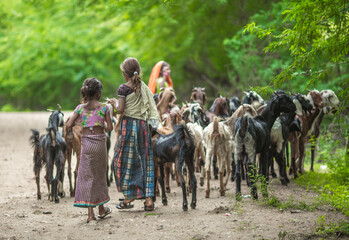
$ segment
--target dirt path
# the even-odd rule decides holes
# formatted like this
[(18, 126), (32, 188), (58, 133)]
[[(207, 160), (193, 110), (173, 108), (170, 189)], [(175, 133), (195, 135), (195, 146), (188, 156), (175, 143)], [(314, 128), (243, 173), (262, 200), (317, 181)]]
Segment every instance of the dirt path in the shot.
[[(212, 187), (210, 199), (204, 199), (204, 187), (198, 186), (198, 198), (197, 209), (183, 212), (181, 208), (182, 196), (180, 188), (171, 182), (172, 192), (168, 197), (169, 205), (164, 207), (158, 199), (154, 213), (148, 214), (143, 211), (143, 201), (135, 201), (135, 208), (131, 210), (118, 211), (113, 205), (123, 196), (116, 191), (114, 182), (110, 188), (111, 201), (107, 204), (113, 208), (113, 214), (105, 219), (86, 224), (87, 210), (73, 207), (74, 199), (68, 196), (62, 199), (58, 205), (47, 200), (46, 184), (41, 176), (42, 200), (36, 200), (36, 187), (33, 175), (32, 150), (29, 144), (30, 128), (36, 128), (43, 134), (48, 121), (49, 113), (45, 112), (33, 112), (31, 113), (0, 113), (0, 215), (0, 239), (189, 239), (278, 239), (283, 236), (287, 239), (317, 239), (314, 231), (319, 217), (325, 215), (329, 222), (344, 219), (343, 215), (333, 212), (331, 208), (323, 206), (313, 211), (301, 210), (297, 213), (293, 213), (289, 210), (283, 210), (267, 207), (259, 201), (254, 201), (249, 198), (245, 198), (240, 202), (236, 202), (234, 198), (235, 190), (235, 183), (229, 182), (226, 197), (220, 197), (218, 191), (218, 180), (211, 181)], [(270, 188), (275, 196), (285, 202), (292, 199), (296, 202), (303, 201), (313, 206), (316, 197), (315, 193), (310, 193), (292, 183), (288, 187), (282, 186), (277, 179), (270, 183)], [(244, 182), (242, 188), (243, 194), (250, 194)], [(64, 185), (65, 192), (69, 193), (67, 176)], [(113, 146), (116, 141), (113, 137)], [(45, 174), (43, 169), (41, 175)]]

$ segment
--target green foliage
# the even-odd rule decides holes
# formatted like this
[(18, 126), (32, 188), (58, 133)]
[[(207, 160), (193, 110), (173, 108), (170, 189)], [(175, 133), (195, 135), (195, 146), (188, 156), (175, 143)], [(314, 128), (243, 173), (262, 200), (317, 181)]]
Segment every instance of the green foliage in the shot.
[(143, 78), (146, 83), (152, 68), (158, 60), (166, 60), (171, 64), (172, 74), (178, 98), (189, 98), (191, 87), (196, 85), (216, 87), (207, 90), (208, 95), (217, 95), (217, 88), (220, 92), (231, 93), (224, 90), (223, 86), (229, 86), (227, 75), (227, 65), (229, 61), (222, 43), (223, 39), (230, 37), (248, 21), (249, 17), (261, 9), (268, 9), (271, 5), (262, 1), (251, 0), (240, 2), (229, 0), (214, 0), (210, 1), (196, 0), (146, 0), (123, 1), (101, 0), (59, 0), (55, 1), (47, 0), (42, 1), (32, 0), (15, 0), (11, 1), (0, 1), (0, 103), (10, 103), (18, 109), (29, 107), (40, 110), (60, 103), (64, 109), (73, 108), (79, 101), (80, 88), (85, 78), (94, 76), (102, 81), (104, 88), (104, 96), (114, 96), (118, 85), (124, 82), (120, 73), (119, 66), (125, 57), (132, 56), (138, 58), (143, 69)]
[(241, 82), (239, 86), (262, 86), (269, 85), (275, 88), (303, 92), (306, 88), (331, 89), (339, 94), (345, 105), (348, 101), (349, 91), (348, 87), (349, 83), (348, 58), (349, 45), (347, 44), (349, 39), (348, 21), (349, 17), (345, 0), (324, 1), (320, 0), (290, 1), (285, 0), (274, 4), (272, 10), (267, 12), (261, 11), (250, 18), (250, 23), (237, 33), (233, 38), (225, 40), (225, 46), (233, 68), (231, 78), (233, 82)]
[(270, 196), (267, 198), (263, 199), (260, 203), (265, 206), (269, 207), (276, 208), (281, 211), (290, 210), (294, 210), (313, 211), (319, 208), (320, 202), (316, 202), (309, 204), (303, 201), (298, 201), (290, 197), (287, 201), (283, 201), (278, 198), (273, 194), (272, 195), (269, 191)]
[(316, 229), (315, 229), (318, 235), (324, 236), (328, 236), (335, 235), (338, 237), (340, 237), (344, 234), (345, 235), (349, 235), (349, 222), (344, 220), (338, 223), (330, 223), (326, 222), (326, 219), (324, 215), (318, 218), (318, 223)]

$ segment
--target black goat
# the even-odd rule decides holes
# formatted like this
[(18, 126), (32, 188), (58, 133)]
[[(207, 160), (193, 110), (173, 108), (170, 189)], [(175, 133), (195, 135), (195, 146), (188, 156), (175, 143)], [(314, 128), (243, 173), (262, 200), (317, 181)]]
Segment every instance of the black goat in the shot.
[(238, 108), (238, 107), (242, 105), (242, 104), (239, 98), (235, 96), (229, 99), (230, 117)]
[[(53, 198), (57, 204), (59, 202), (58, 193), (59, 183), (62, 187), (63, 176), (62, 171), (64, 171), (63, 166), (64, 162), (64, 158), (66, 150), (66, 144), (64, 140), (59, 132), (58, 127), (63, 127), (64, 123), (64, 116), (61, 110), (60, 105), (58, 111), (52, 111), (52, 114), (50, 116), (47, 130), (47, 134), (40, 136), (39, 131), (31, 128), (32, 134), (30, 138), (31, 143), (34, 149), (34, 155), (33, 159), (34, 163), (34, 172), (36, 180), (37, 188), (37, 199), (41, 199), (40, 184), (40, 170), (44, 164), (46, 168), (46, 172), (45, 179), (47, 184), (49, 195), (49, 200), (53, 201)], [(53, 179), (53, 172), (54, 164), (56, 167), (56, 175)], [(63, 191), (60, 193), (63, 194)]]
[[(291, 98), (293, 102), (296, 106), (296, 112), (292, 112), (281, 115), (277, 119), (273, 125), (271, 132), (271, 150), (269, 156), (269, 166), (271, 169), (271, 173), (274, 178), (276, 177), (273, 161), (273, 157), (275, 157), (279, 167), (280, 180), (283, 185), (287, 185), (289, 182), (286, 171), (286, 162), (284, 158), (284, 153), (285, 147), (288, 141), (288, 138), (291, 132), (296, 131), (301, 131), (301, 128), (299, 119), (295, 118), (296, 114), (301, 115), (311, 110), (312, 108), (310, 101), (300, 94), (296, 95), (292, 94)], [(276, 91), (277, 94), (285, 94), (285, 91)]]
[(248, 161), (247, 161), (251, 178), (250, 181), (252, 186), (251, 189), (251, 194), (254, 199), (258, 199), (256, 183), (256, 172), (255, 170), (256, 154), (260, 153), (260, 167), (259, 172), (264, 176), (263, 183), (263, 196), (268, 196), (267, 190), (268, 170), (268, 155), (270, 143), (270, 135), (271, 129), (276, 119), (280, 114), (282, 112), (292, 112), (296, 111), (296, 107), (290, 97), (284, 94), (281, 94), (271, 98), (261, 115), (253, 118), (249, 117), (245, 115), (237, 119), (235, 126), (234, 137), (235, 135), (234, 144), (234, 153), (236, 164), (236, 196), (238, 199), (241, 194), (241, 176), (240, 169), (241, 163), (246, 155)]
[(195, 148), (193, 140), (186, 126), (181, 124), (174, 127), (174, 132), (168, 135), (164, 135), (157, 133), (153, 135), (152, 140), (154, 156), (155, 169), (155, 173), (157, 173), (157, 167), (161, 168), (160, 169), (160, 177), (159, 181), (161, 186), (162, 196), (162, 201), (163, 205), (167, 205), (167, 199), (165, 191), (164, 178), (164, 164), (171, 162), (176, 162), (177, 171), (180, 177), (183, 196), (183, 203), (182, 207), (184, 211), (188, 211), (188, 205), (186, 189), (185, 183), (182, 171), (183, 164), (186, 163), (189, 172), (192, 191), (192, 197), (191, 208), (195, 209), (196, 205), (196, 201), (197, 182), (196, 178), (194, 174), (194, 152)]

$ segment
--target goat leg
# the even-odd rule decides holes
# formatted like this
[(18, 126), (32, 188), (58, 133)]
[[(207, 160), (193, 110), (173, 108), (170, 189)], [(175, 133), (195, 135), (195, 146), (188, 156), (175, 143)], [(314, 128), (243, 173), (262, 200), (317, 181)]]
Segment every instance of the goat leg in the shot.
[(163, 205), (167, 205), (168, 204), (167, 199), (166, 192), (165, 192), (164, 175), (164, 165), (162, 162), (159, 166), (160, 172), (160, 177), (159, 182), (161, 186), (162, 196), (162, 201)]
[(166, 193), (170, 193), (171, 191), (170, 187), (170, 183), (169, 183), (172, 165), (172, 163), (167, 163), (164, 165), (165, 169), (165, 185)]
[(218, 178), (218, 174), (217, 159), (217, 155), (214, 155), (213, 158), (213, 172), (215, 180), (219, 179)]
[(212, 155), (212, 150), (209, 149), (206, 154), (205, 164), (206, 178), (206, 185), (205, 198), (209, 198), (210, 194), (210, 167)]
[(40, 169), (38, 169), (35, 175), (36, 182), (37, 188), (37, 199), (39, 200), (41, 199), (40, 184)]
[(68, 174), (70, 189), (70, 197), (74, 197), (75, 195), (75, 193), (73, 187), (72, 181), (71, 164), (71, 158), (72, 150), (71, 148), (67, 148), (66, 155), (66, 159), (68, 162)]
[(193, 162), (192, 163), (190, 159), (187, 161), (186, 161), (189, 173), (190, 181), (192, 196), (191, 208), (194, 209), (196, 208), (196, 203), (197, 199), (196, 195), (197, 191), (197, 181), (194, 172), (195, 171), (194, 167)]
[(235, 177), (236, 167), (234, 156), (234, 152), (232, 155), (231, 168), (231, 181), (233, 182), (235, 181)]
[(236, 153), (235, 155), (235, 159), (236, 173), (235, 171), (236, 177), (236, 200), (240, 200), (241, 194), (241, 172), (240, 155), (239, 157)]
[(180, 161), (177, 165), (177, 171), (179, 175), (181, 180), (181, 184), (183, 201), (182, 207), (183, 211), (187, 211), (188, 209), (188, 205), (186, 191), (186, 187), (182, 171), (182, 164), (180, 164)]

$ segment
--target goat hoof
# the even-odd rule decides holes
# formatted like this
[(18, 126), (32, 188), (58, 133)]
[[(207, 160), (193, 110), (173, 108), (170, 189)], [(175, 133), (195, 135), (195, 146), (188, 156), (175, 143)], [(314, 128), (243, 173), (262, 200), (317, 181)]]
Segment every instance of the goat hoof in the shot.
[(188, 208), (187, 204), (183, 204), (183, 208), (182, 206), (183, 211), (187, 211), (188, 209)]
[(286, 178), (286, 182), (289, 183), (290, 183), (290, 182), (289, 178)]
[(202, 178), (200, 178), (200, 186), (204, 186), (204, 179)]
[(165, 192), (168, 193), (172, 192), (171, 191), (170, 187), (166, 187), (166, 188)]
[(218, 175), (216, 175), (214, 176), (215, 180), (218, 180)]
[(41, 200), (41, 194), (38, 194), (37, 196), (37, 200)]
[(235, 178), (232, 174), (231, 178), (231, 182), (234, 182), (235, 180)]
[(210, 192), (208, 191), (206, 191), (205, 198), (209, 198), (210, 196)]
[(272, 173), (272, 178), (277, 178), (277, 175), (274, 173)]
[(282, 184), (282, 185), (287, 186), (288, 183), (286, 179), (280, 179), (280, 180)]
[(58, 194), (58, 196), (60, 196), (62, 198), (66, 197), (65, 196), (65, 192), (64, 191)]
[(221, 191), (220, 194), (220, 196), (225, 196), (225, 191)]
[(71, 191), (73, 192), (70, 192), (70, 197), (75, 197), (75, 192)]
[(60, 202), (59, 198), (55, 198), (55, 203), (59, 203)]
[(191, 209), (195, 209), (196, 207), (196, 203), (191, 203)]
[(168, 205), (167, 199), (163, 199), (162, 202), (163, 205), (166, 206)]

